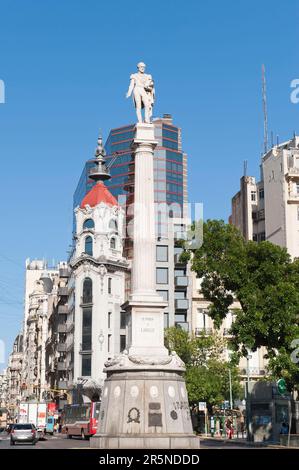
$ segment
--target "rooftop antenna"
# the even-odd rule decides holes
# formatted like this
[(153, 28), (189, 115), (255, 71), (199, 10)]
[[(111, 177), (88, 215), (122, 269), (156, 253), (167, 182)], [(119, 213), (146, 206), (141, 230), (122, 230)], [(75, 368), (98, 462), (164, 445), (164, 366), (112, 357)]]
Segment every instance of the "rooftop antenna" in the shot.
[(266, 91), (266, 83), (265, 70), (265, 66), (266, 65), (262, 64), (262, 91), (263, 107), (264, 127), (264, 153), (267, 153), (268, 147), (268, 123), (267, 110)]
[(244, 160), (244, 177), (248, 176), (247, 175), (247, 160)]

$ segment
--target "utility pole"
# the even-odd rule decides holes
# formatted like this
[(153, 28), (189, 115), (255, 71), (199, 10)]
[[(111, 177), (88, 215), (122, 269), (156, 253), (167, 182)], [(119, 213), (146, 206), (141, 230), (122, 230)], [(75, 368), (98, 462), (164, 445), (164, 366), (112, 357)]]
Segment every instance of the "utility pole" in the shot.
[(249, 361), (252, 357), (251, 355), (247, 354), (247, 372), (246, 391), (246, 424), (247, 440), (250, 441), (251, 441), (251, 431), (250, 433), (251, 427), (251, 420), (250, 411), (249, 392), (249, 381), (250, 377), (249, 366)]
[(268, 122), (267, 109), (266, 90), (266, 86), (265, 67), (263, 63), (262, 68), (262, 93), (263, 107), (264, 127), (264, 154), (266, 154), (268, 149)]

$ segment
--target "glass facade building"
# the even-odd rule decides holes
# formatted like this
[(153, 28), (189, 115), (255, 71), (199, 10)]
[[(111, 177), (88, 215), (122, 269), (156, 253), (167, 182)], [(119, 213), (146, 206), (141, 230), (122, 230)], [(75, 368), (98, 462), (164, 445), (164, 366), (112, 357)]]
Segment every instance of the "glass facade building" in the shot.
[[(183, 216), (184, 206), (187, 202), (187, 156), (182, 150), (181, 128), (173, 125), (171, 115), (164, 115), (163, 117), (154, 119), (155, 137), (158, 143), (154, 152), (154, 192), (156, 207), (156, 223), (157, 251), (156, 270), (157, 290), (163, 298), (168, 300), (169, 308), (165, 315), (165, 326), (177, 324), (187, 329), (191, 315), (191, 306), (188, 300), (189, 294), (188, 280), (181, 286), (176, 287), (178, 273), (176, 269), (177, 251), (172, 240), (168, 239), (168, 233), (167, 214), (174, 218)], [(127, 226), (130, 221), (130, 213), (127, 209), (134, 201), (134, 158), (131, 147), (134, 136), (135, 123), (127, 126), (111, 129), (105, 145), (106, 154), (106, 162), (110, 169), (111, 179), (105, 183), (113, 195), (126, 210), (126, 218)], [(73, 200), (74, 208), (78, 206), (87, 192), (91, 189), (95, 182), (88, 178), (89, 169), (93, 166), (93, 161), (87, 161), (82, 172)], [(125, 241), (125, 256), (131, 259), (133, 244), (129, 237)], [(180, 267), (180, 277), (187, 276), (187, 267)], [(178, 300), (185, 300), (185, 302), (178, 302)]]

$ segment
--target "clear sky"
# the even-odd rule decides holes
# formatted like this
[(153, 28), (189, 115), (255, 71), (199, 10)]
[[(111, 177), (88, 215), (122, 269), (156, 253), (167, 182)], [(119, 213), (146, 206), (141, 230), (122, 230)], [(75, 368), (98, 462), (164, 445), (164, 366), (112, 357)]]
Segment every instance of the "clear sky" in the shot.
[(110, 2), (99, 0), (0, 0), (0, 78), (6, 85), (6, 104), (0, 104), (0, 154), (1, 158), (0, 185), (1, 207), (0, 256), (0, 340), (5, 341), (7, 354), (22, 322), (24, 265), (26, 258), (66, 259), (66, 251), (71, 240), (72, 218), (72, 196), (84, 162), (93, 155), (99, 128), (106, 139), (110, 128), (135, 122), (135, 115), (131, 100), (125, 99), (130, 73), (134, 73), (137, 61), (144, 60), (155, 80), (157, 97), (154, 114), (171, 113), (183, 132), (183, 146), (189, 157), (189, 193), (191, 202), (204, 202), (204, 218), (229, 218), (231, 197), (238, 189), (244, 159), (248, 160), (248, 173), (257, 176), (263, 138), (263, 123), (261, 93), (261, 64), (266, 63), (269, 130), (279, 135), (280, 141), (290, 138), (294, 130), (298, 133), (299, 104), (295, 105), (290, 102), (290, 82), (299, 76), (298, 43), (299, 0), (280, 1), (276, 0), (209, 0), (152, 0), (148, 2), (114, 0)]

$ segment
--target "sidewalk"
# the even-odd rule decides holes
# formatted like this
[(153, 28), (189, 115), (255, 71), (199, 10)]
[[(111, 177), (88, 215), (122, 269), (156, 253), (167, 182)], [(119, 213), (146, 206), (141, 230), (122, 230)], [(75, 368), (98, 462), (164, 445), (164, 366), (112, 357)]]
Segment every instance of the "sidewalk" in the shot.
[(253, 447), (258, 448), (285, 448), (285, 447), (278, 444), (273, 444), (262, 442), (248, 442), (246, 438), (237, 438), (229, 439), (221, 437), (214, 437), (202, 435), (199, 435), (201, 441), (202, 440), (209, 440), (215, 442), (230, 444), (235, 445), (235, 444)]

